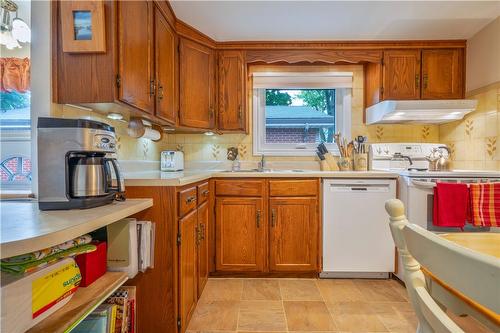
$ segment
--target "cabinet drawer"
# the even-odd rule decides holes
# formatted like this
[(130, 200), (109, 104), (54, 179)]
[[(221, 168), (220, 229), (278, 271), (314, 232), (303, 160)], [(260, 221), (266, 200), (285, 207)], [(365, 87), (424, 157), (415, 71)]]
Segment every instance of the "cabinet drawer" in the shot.
[(197, 192), (198, 200), (198, 205), (199, 205), (208, 200), (209, 196), (209, 185), (207, 181), (206, 183), (205, 183), (198, 185), (198, 194)]
[(197, 207), (197, 191), (196, 187), (192, 187), (179, 192), (178, 194), (179, 204), (178, 203), (179, 211), (179, 216), (181, 217), (183, 216), (190, 211)]
[(309, 180), (270, 180), (269, 183), (270, 192), (270, 196), (283, 196), (287, 197), (292, 196), (314, 196), (318, 195), (318, 180), (311, 179)]
[(217, 180), (215, 188), (216, 188), (216, 195), (221, 196), (250, 196), (254, 197), (259, 196), (263, 196), (264, 192), (264, 188), (265, 180), (246, 180), (242, 181), (238, 180)]

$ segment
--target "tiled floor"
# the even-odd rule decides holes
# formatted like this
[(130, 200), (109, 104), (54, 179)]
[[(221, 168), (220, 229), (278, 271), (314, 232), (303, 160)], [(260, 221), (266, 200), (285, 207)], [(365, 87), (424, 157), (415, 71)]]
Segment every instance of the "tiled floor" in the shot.
[[(236, 332), (240, 333), (247, 332), (389, 332), (416, 332), (417, 320), (409, 303), (404, 287), (394, 280), (353, 280), (281, 279), (210, 279), (207, 284), (188, 327), (188, 333)], [(484, 328), (466, 322), (460, 325), (467, 331), (476, 333), (487, 332)]]

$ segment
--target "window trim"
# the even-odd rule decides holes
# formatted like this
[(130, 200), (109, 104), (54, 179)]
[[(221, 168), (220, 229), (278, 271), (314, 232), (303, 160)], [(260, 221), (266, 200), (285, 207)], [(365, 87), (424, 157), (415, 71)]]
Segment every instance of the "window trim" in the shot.
[[(294, 147), (293, 144), (273, 144), (265, 143), (265, 100), (265, 89), (253, 89), (252, 105), (253, 121), (253, 155), (280, 156), (316, 156), (316, 150), (317, 144), (299, 144)], [(340, 131), (344, 137), (351, 137), (351, 118), (352, 88), (336, 88), (336, 120), (335, 127), (338, 133)], [(335, 155), (341, 155), (335, 143), (329, 144), (325, 144), (328, 150)]]

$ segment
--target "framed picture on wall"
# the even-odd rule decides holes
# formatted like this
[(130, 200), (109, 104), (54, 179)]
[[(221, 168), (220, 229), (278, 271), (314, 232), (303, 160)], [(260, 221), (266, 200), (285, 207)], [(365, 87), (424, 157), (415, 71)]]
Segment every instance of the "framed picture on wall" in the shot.
[(105, 34), (105, 27), (104, 4), (102, 0), (96, 0), (92, 1), (60, 1), (60, 14), (62, 34), (62, 44), (63, 52), (74, 53), (98, 53), (106, 51)]

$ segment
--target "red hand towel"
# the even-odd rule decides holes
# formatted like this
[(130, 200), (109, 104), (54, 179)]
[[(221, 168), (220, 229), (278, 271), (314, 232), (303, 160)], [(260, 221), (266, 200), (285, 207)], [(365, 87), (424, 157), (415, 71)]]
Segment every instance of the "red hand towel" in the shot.
[(492, 226), (496, 227), (500, 226), (500, 183), (486, 183), (482, 184), (470, 184), (470, 190), (472, 217), (472, 222), (474, 226)]
[(469, 192), (466, 184), (450, 183), (442, 183), (438, 182), (434, 190), (433, 224), (442, 227), (454, 227), (463, 228), (468, 217), (469, 197)]

